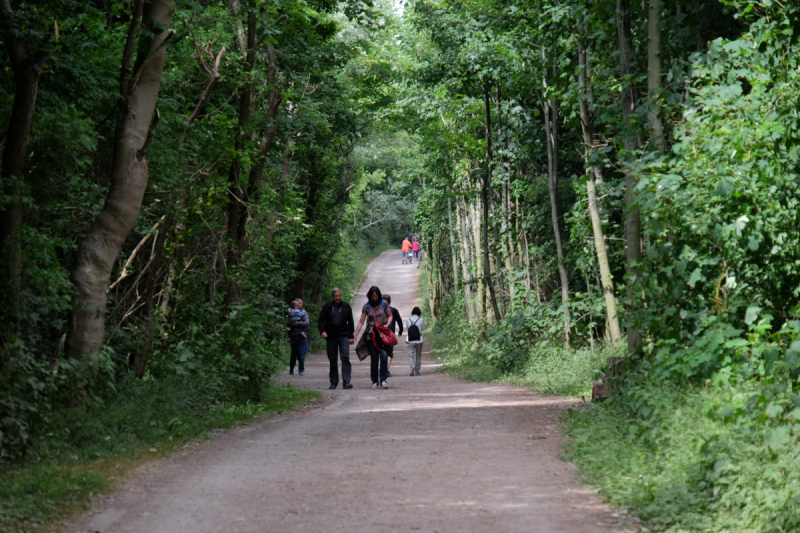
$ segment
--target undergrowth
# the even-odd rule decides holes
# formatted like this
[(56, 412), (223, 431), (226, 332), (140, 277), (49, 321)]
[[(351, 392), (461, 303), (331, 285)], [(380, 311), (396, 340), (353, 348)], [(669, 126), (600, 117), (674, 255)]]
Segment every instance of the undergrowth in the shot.
[(48, 440), (40, 444), (35, 452), (29, 453), (25, 462), (3, 467), (0, 471), (0, 533), (38, 530), (40, 524), (56, 520), (88, 503), (93, 495), (113, 490), (115, 481), (131, 468), (145, 460), (162, 455), (190, 441), (206, 438), (213, 429), (232, 427), (266, 413), (285, 411), (307, 403), (320, 395), (316, 392), (285, 386), (272, 385), (262, 389), (259, 402), (231, 403), (211, 403), (202, 389), (186, 385), (185, 381), (177, 378), (160, 381), (135, 381), (125, 384), (115, 400), (107, 404), (73, 410), (56, 419)]
[(729, 406), (735, 403), (734, 395), (759, 395), (752, 386), (742, 386), (735, 391), (712, 385), (699, 389), (662, 387), (651, 383), (651, 397), (660, 399), (650, 403), (648, 416), (635, 415), (617, 402), (611, 401), (568, 413), (566, 434), (571, 437), (566, 453), (567, 458), (577, 463), (581, 477), (598, 488), (615, 503), (627, 507), (656, 530), (674, 532), (698, 531), (723, 532), (773, 532), (796, 531), (800, 525), (800, 450), (793, 438), (784, 438), (773, 428), (714, 417), (715, 406)]
[[(445, 361), (442, 371), (460, 378), (480, 382), (501, 382), (524, 386), (541, 393), (566, 396), (589, 398), (591, 394), (592, 382), (605, 365), (607, 357), (620, 356), (620, 352), (609, 346), (602, 346), (593, 350), (587, 347), (568, 352), (559, 347), (549, 346), (524, 345), (515, 349), (493, 341), (479, 339), (477, 333), (464, 336), (461, 326), (445, 317), (425, 335), (433, 341), (432, 355)], [(504, 356), (512, 353), (510, 358)]]

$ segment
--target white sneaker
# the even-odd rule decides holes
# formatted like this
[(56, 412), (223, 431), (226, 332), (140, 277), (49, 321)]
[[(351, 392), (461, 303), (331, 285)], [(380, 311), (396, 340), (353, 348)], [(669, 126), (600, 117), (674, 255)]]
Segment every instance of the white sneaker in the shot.
[(388, 388), (388, 386), (386, 382), (387, 381), (382, 381), (381, 383), (381, 387), (384, 388)]
[(377, 383), (373, 383), (372, 386), (373, 389), (375, 389), (379, 386), (378, 385)]

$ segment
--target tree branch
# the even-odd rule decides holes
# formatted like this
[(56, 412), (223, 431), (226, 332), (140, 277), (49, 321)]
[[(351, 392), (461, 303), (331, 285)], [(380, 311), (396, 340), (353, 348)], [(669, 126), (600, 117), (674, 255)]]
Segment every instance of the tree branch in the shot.
[(144, 0), (136, 0), (134, 6), (133, 15), (129, 27), (125, 45), (123, 51), (121, 75), (120, 76), (120, 93), (124, 98), (129, 92), (129, 85), (131, 69), (131, 58), (133, 54), (137, 34), (142, 15)]

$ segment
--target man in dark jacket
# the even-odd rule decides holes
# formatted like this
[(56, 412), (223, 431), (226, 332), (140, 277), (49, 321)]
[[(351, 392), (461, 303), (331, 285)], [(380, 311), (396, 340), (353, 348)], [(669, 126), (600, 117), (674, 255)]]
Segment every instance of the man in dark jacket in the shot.
[[(391, 313), (393, 317), (393, 320), (390, 327), (392, 331), (396, 333), (398, 336), (402, 335), (404, 329), (403, 326), (403, 322), (398, 310), (391, 306), (391, 296), (388, 294), (384, 294), (383, 298), (390, 306)], [(393, 359), (393, 352), (394, 346), (386, 346), (385, 349), (388, 358), (387, 371), (387, 377), (391, 377), (390, 370)], [(397, 331), (396, 326), (399, 326), (399, 332)]]
[(318, 321), (318, 328), (322, 337), (326, 339), (327, 347), (327, 353), (330, 365), (330, 389), (335, 389), (338, 385), (339, 380), (338, 365), (338, 358), (341, 357), (342, 369), (343, 389), (352, 389), (351, 378), (351, 365), (349, 357), (350, 350), (349, 346), (355, 342), (354, 335), (354, 321), (351, 307), (347, 303), (342, 301), (342, 291), (335, 287), (332, 292), (333, 300), (325, 304), (320, 313)]

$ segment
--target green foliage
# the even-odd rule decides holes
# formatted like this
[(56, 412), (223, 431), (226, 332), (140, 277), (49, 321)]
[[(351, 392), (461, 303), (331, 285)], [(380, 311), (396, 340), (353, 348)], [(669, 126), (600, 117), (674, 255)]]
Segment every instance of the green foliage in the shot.
[[(497, 328), (486, 330), (488, 339), (467, 324), (465, 318), (455, 313), (450, 313), (440, 319), (427, 335), (432, 339), (434, 347), (432, 353), (446, 361), (443, 371), (462, 378), (474, 381), (510, 383), (527, 387), (541, 393), (590, 398), (592, 383), (608, 357), (618, 357), (624, 353), (609, 346), (602, 346), (595, 350), (584, 348), (568, 352), (559, 347), (533, 341), (523, 325), (524, 319), (516, 316), (505, 318)], [(472, 334), (463, 332), (477, 332)]]
[(653, 381), (644, 384), (640, 381), (639, 396), (649, 399), (633, 412), (630, 402), (607, 402), (569, 413), (566, 432), (571, 438), (566, 456), (579, 464), (581, 475), (615, 502), (628, 508), (658, 530), (669, 531), (772, 532), (796, 530), (800, 519), (795, 502), (800, 492), (796, 482), (800, 473), (794, 429), (769, 423), (759, 424), (725, 417), (732, 407), (763, 396), (757, 383), (744, 383), (733, 386), (718, 381), (703, 389), (688, 390)]

